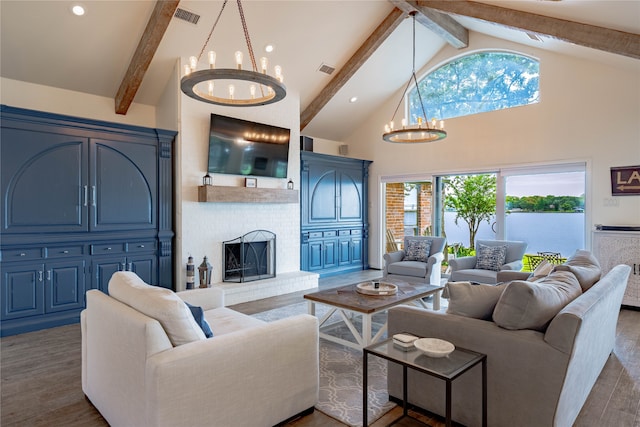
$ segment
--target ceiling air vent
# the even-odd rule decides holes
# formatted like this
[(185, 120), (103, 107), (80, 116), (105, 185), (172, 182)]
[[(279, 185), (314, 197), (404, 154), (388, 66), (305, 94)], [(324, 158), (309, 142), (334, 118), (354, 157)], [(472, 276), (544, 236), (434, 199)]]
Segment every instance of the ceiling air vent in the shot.
[(335, 71), (335, 67), (322, 63), (318, 70), (319, 71), (328, 75), (330, 75)]
[(175, 13), (174, 16), (175, 18), (180, 19), (193, 24), (197, 24), (201, 16), (194, 13), (181, 8), (177, 8)]

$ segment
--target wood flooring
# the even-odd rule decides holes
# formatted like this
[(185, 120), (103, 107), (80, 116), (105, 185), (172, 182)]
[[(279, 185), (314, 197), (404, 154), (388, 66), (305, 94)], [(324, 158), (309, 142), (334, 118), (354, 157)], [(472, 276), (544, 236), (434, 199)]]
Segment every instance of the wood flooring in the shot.
[[(98, 412), (85, 398), (81, 388), (81, 337), (79, 324), (76, 324), (7, 337), (0, 339), (0, 362), (1, 390), (0, 423), (1, 427), (20, 426), (44, 426), (87, 427), (108, 425)], [(603, 370), (575, 424), (576, 427), (640, 427), (640, 311), (622, 309), (620, 314), (615, 350)], [(382, 273), (376, 269), (320, 279), (319, 288), (237, 305), (231, 307), (247, 315), (303, 301), (302, 296), (306, 293), (379, 277)], [(344, 424), (316, 411), (314, 413), (288, 423), (286, 427), (343, 427)], [(401, 414), (400, 408), (396, 408), (372, 426), (379, 427), (392, 421)], [(433, 427), (444, 426), (443, 419), (415, 413), (426, 424)], [(407, 421), (396, 425), (407, 426), (414, 425)]]

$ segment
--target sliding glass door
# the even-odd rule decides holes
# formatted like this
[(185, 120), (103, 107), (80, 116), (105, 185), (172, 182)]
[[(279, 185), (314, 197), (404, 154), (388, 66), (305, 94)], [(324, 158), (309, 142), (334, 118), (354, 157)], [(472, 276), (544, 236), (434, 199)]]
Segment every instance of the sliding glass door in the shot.
[[(495, 171), (463, 175), (443, 175), (434, 177), (434, 234), (446, 236), (450, 246), (456, 244), (468, 248), (473, 246), (472, 239), (522, 240), (528, 243), (527, 253), (551, 252), (566, 257), (574, 253), (576, 249), (584, 248), (586, 232), (585, 223), (585, 163), (580, 163), (534, 167), (506, 168)], [(478, 203), (477, 213), (470, 215), (466, 206), (451, 201), (451, 197), (466, 198), (468, 204)], [(486, 202), (487, 196), (495, 197), (495, 205), (492, 213), (487, 214), (487, 208), (478, 205)], [(490, 178), (495, 176), (495, 187), (485, 186), (478, 191), (479, 182)], [(475, 195), (469, 182), (475, 182)], [(464, 190), (452, 190), (456, 185)]]

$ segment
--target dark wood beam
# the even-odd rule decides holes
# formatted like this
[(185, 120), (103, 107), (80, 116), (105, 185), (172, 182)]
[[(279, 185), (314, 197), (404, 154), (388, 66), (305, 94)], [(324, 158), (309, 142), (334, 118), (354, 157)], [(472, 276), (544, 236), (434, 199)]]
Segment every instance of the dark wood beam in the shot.
[(467, 48), (469, 39), (468, 30), (448, 15), (428, 8), (415, 6), (408, 1), (402, 0), (388, 0), (398, 8), (408, 14), (414, 11), (418, 12), (415, 20), (436, 34), (452, 46), (458, 49)]
[(472, 1), (410, 1), (408, 2), (419, 10), (423, 8), (433, 9), (441, 12), (470, 17), (493, 23), (550, 37), (571, 43), (633, 58), (640, 59), (640, 35), (587, 24), (520, 11)]
[(301, 114), (300, 121), (300, 130), (302, 131), (319, 112), (348, 81), (405, 18), (406, 14), (398, 8), (395, 8), (373, 32), (325, 87), (321, 91), (319, 95), (307, 106)]
[(135, 52), (119, 88), (115, 98), (115, 112), (118, 114), (126, 114), (139, 88), (144, 76), (166, 30), (179, 4), (180, 0), (158, 0), (150, 17), (144, 32), (139, 42)]

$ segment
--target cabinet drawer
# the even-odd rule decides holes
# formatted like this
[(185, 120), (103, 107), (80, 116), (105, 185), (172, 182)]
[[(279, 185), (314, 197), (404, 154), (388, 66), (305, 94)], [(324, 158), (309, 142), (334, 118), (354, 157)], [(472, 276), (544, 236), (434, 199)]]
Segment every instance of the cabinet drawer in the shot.
[(327, 231), (323, 232), (323, 237), (335, 237), (336, 235), (336, 231)]
[(350, 230), (340, 230), (339, 232), (339, 236), (347, 236), (351, 234)]
[(358, 229), (356, 230), (351, 230), (351, 235), (362, 235), (362, 230)]
[(115, 243), (111, 244), (91, 244), (91, 255), (100, 255), (117, 254), (124, 253), (125, 249), (123, 243)]
[(142, 252), (152, 252), (156, 250), (156, 241), (141, 241), (137, 242), (130, 242), (126, 244), (127, 248), (127, 252), (131, 253)]
[(2, 261), (7, 262), (14, 261), (37, 260), (43, 258), (43, 252), (42, 248), (31, 248), (27, 249), (10, 249), (2, 251)]
[(309, 238), (320, 238), (324, 235), (323, 234), (322, 232), (309, 232)]
[(83, 254), (83, 246), (67, 246), (65, 247), (47, 247), (47, 258), (61, 258), (79, 256)]

